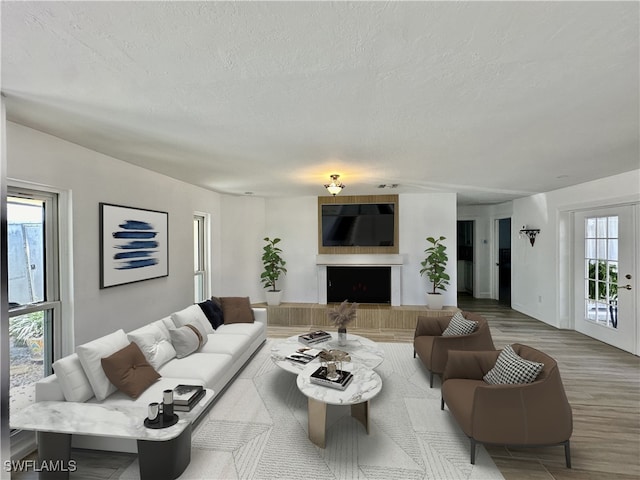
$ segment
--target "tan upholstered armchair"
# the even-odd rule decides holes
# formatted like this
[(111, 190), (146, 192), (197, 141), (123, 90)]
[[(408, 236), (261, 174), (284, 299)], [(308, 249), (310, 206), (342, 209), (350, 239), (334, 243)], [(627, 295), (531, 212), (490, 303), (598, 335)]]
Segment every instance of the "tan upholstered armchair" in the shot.
[(442, 336), (443, 331), (447, 328), (453, 315), (435, 317), (423, 316), (418, 316), (414, 339), (414, 359), (416, 354), (430, 373), (430, 386), (433, 387), (433, 373), (441, 376), (444, 371), (447, 360), (448, 350), (495, 350), (487, 320), (479, 314), (463, 311), (462, 315), (469, 320), (478, 322), (478, 328), (472, 333), (467, 335), (447, 336)]
[(533, 383), (490, 385), (483, 380), (483, 376), (494, 367), (500, 351), (473, 352), (451, 351), (443, 377), (441, 409), (446, 405), (466, 435), (470, 438), (471, 464), (475, 463), (476, 443), (524, 447), (564, 445), (566, 466), (571, 469), (570, 442), (573, 427), (571, 407), (567, 399), (556, 362), (549, 356), (533, 348), (519, 344), (513, 344), (514, 351), (523, 359), (545, 364)]

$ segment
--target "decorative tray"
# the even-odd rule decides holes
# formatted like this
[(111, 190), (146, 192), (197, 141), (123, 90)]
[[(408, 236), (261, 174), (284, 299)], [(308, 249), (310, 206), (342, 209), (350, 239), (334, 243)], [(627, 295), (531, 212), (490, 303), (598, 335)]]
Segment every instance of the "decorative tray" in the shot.
[(144, 426), (151, 429), (161, 429), (169, 427), (175, 425), (179, 419), (178, 415), (174, 413), (171, 418), (166, 419), (162, 414), (159, 414), (158, 418), (155, 422), (151, 422), (147, 417), (144, 421)]

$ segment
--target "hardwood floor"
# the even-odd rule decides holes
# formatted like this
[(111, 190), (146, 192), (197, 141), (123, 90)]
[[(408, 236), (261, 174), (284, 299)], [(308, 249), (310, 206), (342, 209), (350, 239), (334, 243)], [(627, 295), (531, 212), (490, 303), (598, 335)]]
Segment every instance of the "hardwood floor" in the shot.
[[(574, 430), (571, 442), (573, 469), (566, 469), (564, 462), (564, 452), (562, 447), (519, 449), (500, 447), (487, 447), (489, 453), (507, 480), (587, 480), (604, 479), (637, 480), (640, 476), (640, 358), (573, 331), (559, 330), (490, 300), (476, 300), (470, 297), (461, 297), (458, 304), (461, 309), (480, 313), (488, 319), (496, 347), (500, 348), (507, 344), (518, 342), (540, 349), (556, 359), (574, 416)], [(103, 453), (75, 450), (72, 457), (77, 460), (79, 470), (71, 475), (71, 479), (102, 479), (117, 478), (122, 470), (133, 461), (136, 455)], [(348, 330), (380, 342), (412, 342), (414, 329), (360, 328), (356, 326)], [(268, 326), (269, 338), (282, 338), (300, 333), (300, 326)], [(13, 479), (31, 479), (37, 476), (13, 473)], [(437, 380), (433, 388), (440, 388)]]

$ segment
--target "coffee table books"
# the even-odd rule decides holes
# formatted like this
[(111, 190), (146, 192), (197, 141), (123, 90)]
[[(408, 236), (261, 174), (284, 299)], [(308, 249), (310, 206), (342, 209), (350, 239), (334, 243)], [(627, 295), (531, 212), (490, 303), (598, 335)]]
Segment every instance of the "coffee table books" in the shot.
[(174, 412), (188, 412), (192, 410), (200, 401), (206, 394), (206, 390), (202, 389), (191, 398), (189, 402), (185, 405), (179, 404), (174, 404), (173, 408)]
[(295, 352), (286, 356), (285, 359), (298, 363), (305, 365), (310, 362), (317, 358), (321, 351), (322, 350), (307, 348), (301, 348)]
[(334, 380), (327, 378), (327, 367), (321, 366), (310, 375), (310, 382), (316, 384), (344, 391), (353, 379), (352, 373), (344, 370), (336, 370), (338, 378)]
[(204, 392), (204, 387), (197, 385), (191, 385), (179, 384), (174, 388), (173, 393), (173, 398), (174, 410), (176, 406), (187, 406), (193, 403), (197, 396), (201, 396), (202, 392)]
[(307, 345), (311, 345), (328, 341), (332, 338), (331, 334), (322, 330), (318, 330), (316, 331), (299, 335), (298, 337), (298, 341), (303, 344)]

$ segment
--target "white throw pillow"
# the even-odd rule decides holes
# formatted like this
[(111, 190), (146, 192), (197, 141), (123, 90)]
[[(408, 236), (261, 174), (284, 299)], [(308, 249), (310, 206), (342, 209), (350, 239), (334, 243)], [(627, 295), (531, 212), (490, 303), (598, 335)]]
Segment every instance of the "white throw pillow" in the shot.
[(102, 368), (101, 359), (107, 357), (116, 352), (129, 345), (129, 341), (124, 331), (120, 329), (113, 333), (76, 347), (76, 352), (95, 395), (96, 399), (100, 401), (116, 391), (117, 389), (107, 378)]
[(94, 396), (94, 392), (76, 353), (73, 353), (54, 362), (52, 366), (57, 378), (66, 401), (73, 402), (84, 402)]
[(180, 311), (174, 313), (170, 316), (176, 327), (180, 327), (189, 324), (197, 325), (196, 321), (199, 322), (198, 328), (202, 331), (200, 328), (201, 325), (204, 329), (204, 334), (210, 334), (215, 333), (215, 331), (202, 310), (198, 304), (192, 305)]
[(168, 330), (166, 336), (161, 328), (155, 324), (151, 324), (133, 331), (127, 335), (129, 341), (136, 343), (149, 363), (156, 370), (176, 356), (176, 351), (171, 343), (171, 339)]
[(175, 325), (170, 316), (167, 316), (160, 320), (151, 323), (150, 325), (154, 325), (158, 327), (162, 331), (164, 336), (168, 339), (170, 340), (169, 329), (175, 327)]
[[(183, 358), (199, 350), (205, 342), (203, 342), (203, 337), (206, 338), (206, 334), (203, 335), (198, 328), (190, 324), (178, 328), (174, 328), (169, 330), (173, 346), (175, 349), (177, 358)], [(198, 334), (193, 330), (198, 330)]]

